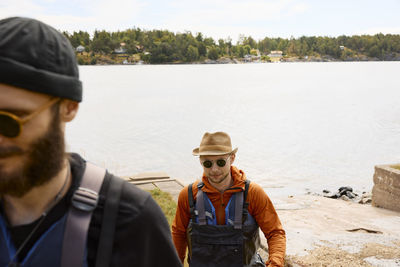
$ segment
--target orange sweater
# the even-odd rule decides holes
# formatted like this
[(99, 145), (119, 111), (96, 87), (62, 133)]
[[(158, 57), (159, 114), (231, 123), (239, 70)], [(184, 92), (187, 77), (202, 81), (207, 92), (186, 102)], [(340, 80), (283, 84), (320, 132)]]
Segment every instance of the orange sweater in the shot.
[[(249, 188), (247, 199), (249, 212), (254, 218), (267, 239), (269, 251), (269, 258), (266, 264), (268, 266), (283, 266), (286, 246), (286, 237), (280, 221), (271, 201), (262, 188), (254, 182), (251, 182)], [(175, 246), (182, 263), (186, 254), (187, 243), (186, 230), (190, 220), (190, 216), (188, 198), (188, 185), (179, 194), (177, 210), (172, 226), (172, 235)], [(225, 220), (225, 207), (233, 194), (241, 189), (228, 189), (221, 193), (210, 184), (204, 175), (202, 179), (204, 184), (203, 191), (206, 192), (215, 209), (218, 224), (224, 224)], [(246, 177), (243, 171), (237, 169), (236, 167), (232, 166), (231, 173), (233, 180), (233, 184), (231, 188), (239, 187), (244, 190)], [(198, 180), (192, 186), (194, 198), (196, 198)]]

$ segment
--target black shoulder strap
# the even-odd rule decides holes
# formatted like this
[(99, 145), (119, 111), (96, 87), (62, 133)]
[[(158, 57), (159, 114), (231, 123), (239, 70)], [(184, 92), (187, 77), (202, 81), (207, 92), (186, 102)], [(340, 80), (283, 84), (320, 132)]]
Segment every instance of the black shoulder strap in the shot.
[[(196, 218), (196, 212), (197, 212), (195, 208), (195, 202), (193, 194), (193, 188), (192, 190), (193, 184), (192, 182), (188, 187), (188, 195), (189, 209), (191, 216), (192, 221), (195, 222)], [(203, 182), (199, 182), (197, 185), (198, 190), (202, 190), (201, 189), (204, 185), (204, 183)]]
[(246, 202), (247, 198), (248, 191), (249, 187), (251, 181), (246, 179), (245, 184), (244, 198), (244, 202)]
[(207, 223), (205, 209), (204, 198), (204, 194), (205, 194), (200, 188), (197, 193), (197, 200), (196, 200), (198, 204), (196, 205), (198, 210), (198, 224), (201, 225), (206, 225)]
[(98, 247), (96, 259), (96, 267), (106, 267), (110, 266), (112, 255), (113, 244), (118, 212), (119, 208), (120, 198), (123, 186), (125, 181), (120, 178), (112, 176), (110, 182), (105, 203), (104, 209), (101, 229)]
[(246, 179), (245, 183), (245, 187), (243, 199), (243, 222), (246, 221), (248, 214), (248, 209), (249, 203), (247, 202), (247, 198), (249, 187), (251, 181)]
[(192, 222), (195, 222), (195, 214), (194, 199), (193, 192), (192, 188), (193, 184), (192, 182), (190, 185), (189, 183), (188, 190), (188, 194), (189, 208), (191, 216)]
[(105, 176), (105, 169), (99, 167), (91, 163), (87, 162), (83, 177), (79, 188), (74, 193), (71, 200), (72, 204), (68, 211), (64, 234), (63, 242), (62, 246), (61, 267), (68, 267), (72, 266), (80, 267), (84, 267), (84, 256), (86, 248), (86, 243), (88, 230), (93, 210), (96, 208), (98, 201), (98, 192), (99, 192)]
[(236, 193), (235, 194), (235, 208), (234, 225), (234, 229), (241, 229), (244, 221), (242, 221), (243, 217), (242, 210), (243, 210), (244, 202), (244, 193), (240, 191)]

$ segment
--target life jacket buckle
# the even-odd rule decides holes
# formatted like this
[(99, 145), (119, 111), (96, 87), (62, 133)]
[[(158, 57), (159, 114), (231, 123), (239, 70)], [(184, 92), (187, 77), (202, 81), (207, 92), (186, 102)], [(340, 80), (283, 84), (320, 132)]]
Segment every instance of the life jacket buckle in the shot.
[(72, 205), (79, 210), (89, 212), (93, 211), (96, 207), (98, 202), (98, 195), (96, 192), (86, 188), (80, 187), (74, 192), (74, 193), (72, 197)]

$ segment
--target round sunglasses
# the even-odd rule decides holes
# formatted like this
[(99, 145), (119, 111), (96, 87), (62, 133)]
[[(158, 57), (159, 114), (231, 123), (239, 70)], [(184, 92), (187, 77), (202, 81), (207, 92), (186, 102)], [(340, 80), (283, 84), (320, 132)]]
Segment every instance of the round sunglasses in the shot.
[[(216, 163), (218, 167), (224, 167), (226, 164), (229, 157), (225, 159), (220, 159), (216, 160)], [(215, 162), (210, 160), (206, 160), (202, 162), (202, 166), (204, 166), (206, 168), (211, 168), (213, 166), (213, 162)]]
[(19, 136), (22, 132), (24, 124), (36, 116), (41, 112), (50, 107), (57, 102), (60, 98), (52, 98), (52, 99), (41, 106), (36, 110), (27, 116), (23, 118), (9, 112), (4, 111), (0, 111), (0, 135), (11, 138), (15, 138)]

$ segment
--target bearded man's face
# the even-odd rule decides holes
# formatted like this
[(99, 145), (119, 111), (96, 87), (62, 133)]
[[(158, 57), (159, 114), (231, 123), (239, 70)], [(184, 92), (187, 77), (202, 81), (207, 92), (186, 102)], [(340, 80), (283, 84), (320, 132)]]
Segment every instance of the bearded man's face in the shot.
[(31, 188), (44, 184), (48, 181), (60, 171), (63, 163), (64, 153), (64, 137), (60, 128), (60, 124), (58, 114), (55, 114), (48, 130), (45, 134), (34, 142), (24, 151), (17, 147), (6, 149), (4, 152), (0, 147), (0, 157), (7, 156), (7, 154), (14, 153), (21, 156), (25, 154), (23, 166), (10, 172), (2, 171), (3, 167), (0, 163), (0, 195), (6, 194), (18, 197), (22, 196), (28, 192)]
[[(25, 195), (32, 188), (45, 184), (61, 170), (63, 163), (65, 154), (64, 135), (60, 125), (59, 107), (58, 103), (40, 114), (25, 125), (24, 126), (21, 135), (15, 138), (8, 138), (0, 135), (0, 196), (7, 195), (18, 197)], [(38, 106), (48, 100), (48, 98), (39, 97), (28, 92), (24, 92), (20, 93), (17, 89), (8, 91), (0, 83), (0, 98), (3, 98), (2, 90), (6, 90), (5, 98), (9, 98), (8, 100), (0, 101), (0, 110), (4, 110), (24, 115), (28, 114)], [(13, 95), (16, 91), (18, 95)]]

